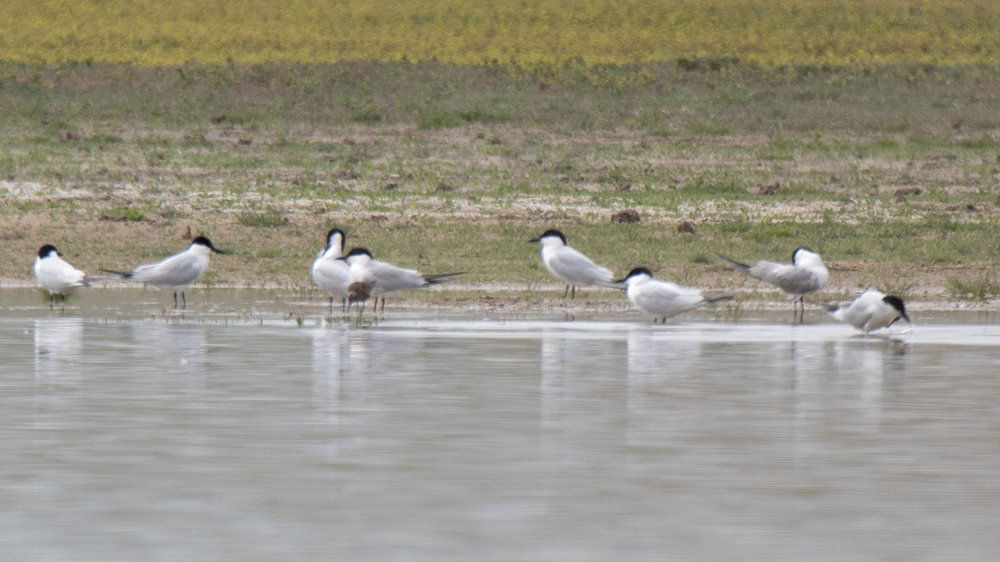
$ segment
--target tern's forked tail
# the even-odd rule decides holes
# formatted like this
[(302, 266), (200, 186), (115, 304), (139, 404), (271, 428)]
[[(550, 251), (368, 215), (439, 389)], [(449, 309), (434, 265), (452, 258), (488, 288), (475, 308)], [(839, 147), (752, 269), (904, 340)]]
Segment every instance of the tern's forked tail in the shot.
[(427, 275), (423, 275), (427, 285), (434, 285), (443, 283), (450, 280), (451, 278), (456, 276), (465, 274), (467, 272), (457, 272), (453, 273), (441, 274)]
[(731, 300), (735, 297), (735, 293), (730, 293), (716, 293), (702, 294), (703, 298), (706, 303), (713, 303), (722, 301)]
[(118, 276), (117, 279), (127, 280), (132, 278), (133, 272), (127, 272), (112, 270), (105, 269), (101, 269), (102, 272)]
[(752, 266), (738, 262), (720, 254), (715, 254), (725, 262), (731, 267), (744, 273), (749, 275), (751, 267)]

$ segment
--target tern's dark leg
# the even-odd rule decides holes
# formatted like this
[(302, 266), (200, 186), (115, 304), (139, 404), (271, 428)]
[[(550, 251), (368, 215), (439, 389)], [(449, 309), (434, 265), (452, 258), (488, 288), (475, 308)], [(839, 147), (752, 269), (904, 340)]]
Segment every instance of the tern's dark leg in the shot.
[(347, 298), (343, 298), (345, 299), (342, 299), (342, 312), (347, 312), (348, 300)]
[(568, 295), (570, 290), (570, 285), (567, 285), (565, 289), (563, 299), (567, 298)]
[(176, 291), (173, 294), (173, 295), (175, 302), (175, 309), (179, 308), (178, 307), (178, 295)]
[[(384, 314), (385, 302), (385, 298), (383, 295), (381, 298), (381, 313)], [(377, 306), (377, 301), (376, 304)]]
[(181, 295), (182, 303), (183, 304), (182, 309), (186, 309), (186, 296), (184, 291), (181, 291)]
[(333, 304), (334, 300), (332, 295), (328, 298), (330, 299), (329, 304), (329, 309), (331, 316), (333, 313)]
[(572, 285), (571, 295), (571, 299), (575, 299), (575, 285)]

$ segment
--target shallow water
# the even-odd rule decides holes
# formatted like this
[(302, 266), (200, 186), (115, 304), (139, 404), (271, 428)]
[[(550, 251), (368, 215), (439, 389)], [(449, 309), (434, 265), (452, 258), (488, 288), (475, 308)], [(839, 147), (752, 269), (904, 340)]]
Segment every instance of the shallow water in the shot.
[(319, 301), (301, 327), (279, 310), (306, 306), (292, 297), (254, 297), (274, 304), (274, 314), (214, 316), (207, 311), (160, 315), (163, 293), (116, 298), (121, 316), (97, 316), (82, 302), (52, 315), (37, 302), (8, 304), (13, 313), (0, 321), (0, 538), (3, 560), (620, 560), (703, 559), (828, 560), (994, 560), (1000, 544), (1000, 327), (983, 323), (927, 323), (892, 338), (859, 337), (847, 326), (825, 322), (796, 326), (756, 319), (735, 324), (707, 321), (704, 315), (655, 328), (641, 317), (564, 320), (402, 312), (364, 328), (325, 322)]

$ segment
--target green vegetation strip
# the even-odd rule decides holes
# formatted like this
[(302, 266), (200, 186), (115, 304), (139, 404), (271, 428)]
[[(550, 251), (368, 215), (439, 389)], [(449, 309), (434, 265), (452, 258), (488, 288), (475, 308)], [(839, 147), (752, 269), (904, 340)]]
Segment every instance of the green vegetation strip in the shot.
[[(511, 72), (431, 64), (347, 63), (328, 66), (192, 67), (152, 70), (107, 65), (0, 66), (0, 235), (8, 251), (0, 257), (0, 277), (27, 280), (36, 247), (52, 242), (80, 267), (118, 269), (167, 255), (187, 244), (181, 234), (203, 232), (235, 256), (213, 260), (206, 283), (309, 287), (308, 268), (329, 227), (347, 229), (350, 245), (364, 245), (383, 258), (429, 272), (469, 271), (462, 283), (551, 283), (528, 239), (551, 227), (563, 229), (571, 243), (620, 274), (643, 264), (666, 278), (693, 284), (755, 287), (731, 275), (715, 258), (716, 251), (741, 259), (787, 259), (800, 244), (815, 249), (834, 265), (831, 292), (871, 285), (915, 293), (923, 289), (952, 298), (988, 299), (995, 296), (1000, 158), (1000, 71), (988, 68), (886, 67), (867, 74), (835, 69), (782, 76), (736, 67), (645, 66), (643, 84), (546, 83)], [(623, 210), (635, 210), (639, 223), (611, 222)]]

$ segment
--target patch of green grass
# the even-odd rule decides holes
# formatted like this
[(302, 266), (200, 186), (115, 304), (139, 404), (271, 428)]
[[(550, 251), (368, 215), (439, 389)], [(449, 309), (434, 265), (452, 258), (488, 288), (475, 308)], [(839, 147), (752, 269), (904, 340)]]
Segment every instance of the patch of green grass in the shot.
[(878, 139), (862, 147), (862, 148), (873, 152), (891, 150), (898, 150), (902, 144), (898, 140), (892, 139), (884, 139)]
[(691, 126), (691, 130), (694, 134), (710, 136), (717, 135), (727, 135), (731, 133), (731, 129), (729, 127), (712, 123), (696, 123)]
[(764, 160), (789, 160), (794, 159), (795, 155), (804, 151), (804, 143), (794, 139), (779, 136), (773, 138), (764, 146), (758, 151), (758, 157)]
[(220, 122), (231, 125), (254, 125), (261, 124), (265, 119), (264, 115), (260, 112), (251, 110), (243, 109), (245, 110), (236, 110), (227, 112)]
[(760, 240), (780, 238), (787, 238), (795, 236), (796, 232), (794, 225), (783, 225), (761, 224), (755, 226), (750, 230), (742, 234), (744, 238), (750, 240)]
[(0, 151), (0, 180), (15, 175), (19, 168), (18, 159), (12, 154), (6, 151)]
[(125, 207), (112, 210), (106, 214), (106, 218), (113, 220), (122, 220), (130, 222), (142, 222), (147, 220), (146, 214), (143, 210), (133, 207)]
[(107, 133), (96, 133), (88, 137), (85, 137), (82, 142), (101, 145), (122, 143), (124, 140), (121, 136)]
[(259, 228), (271, 228), (284, 226), (288, 224), (289, 220), (281, 209), (274, 208), (270, 208), (263, 211), (245, 211), (239, 214), (237, 218), (238, 223), (244, 226)]
[(1000, 141), (987, 137), (982, 137), (983, 138), (960, 139), (957, 144), (960, 148), (971, 150), (995, 150), (1000, 149)]
[(191, 147), (211, 147), (215, 144), (211, 141), (209, 141), (203, 133), (190, 133), (185, 135), (181, 142), (181, 146), (190, 148)]
[(384, 117), (381, 111), (371, 105), (369, 105), (362, 110), (356, 112), (351, 115), (350, 120), (353, 123), (372, 125), (379, 124), (383, 122)]
[(950, 298), (954, 300), (971, 300), (984, 301), (1000, 297), (1000, 283), (992, 280), (988, 273), (980, 277), (970, 280), (955, 278), (948, 278), (948, 293)]
[(146, 216), (144, 212), (138, 209), (130, 208), (126, 208), (122, 210), (121, 215), (122, 217), (131, 222), (140, 222), (146, 220)]
[[(271, 254), (273, 248), (292, 245), (293, 230), (317, 225), (317, 245), (331, 222), (352, 228), (351, 238), (379, 247), (376, 254), (434, 272), (469, 269), (469, 281), (549, 281), (535, 248), (523, 242), (550, 227), (561, 229), (593, 258), (621, 275), (633, 266), (661, 267), (673, 275), (717, 266), (716, 251), (742, 260), (788, 260), (796, 246), (810, 246), (831, 260), (988, 263), (1000, 244), (1000, 222), (995, 214), (998, 145), (983, 132), (1000, 128), (994, 93), (1000, 72), (960, 70), (952, 83), (923, 82), (917, 87), (891, 76), (843, 75), (831, 69), (791, 69), (778, 81), (733, 64), (718, 72), (678, 70), (674, 65), (653, 68), (649, 83), (612, 86), (570, 81), (540, 85), (537, 79), (474, 67), (355, 62), (305, 68), (278, 65), (249, 68), (187, 68), (185, 80), (175, 72), (114, 67), (68, 68), (58, 89), (17, 77), (32, 69), (0, 65), (5, 84), (0, 93), (0, 180), (6, 180), (0, 211), (7, 218), (26, 212), (41, 220), (62, 213), (87, 222), (103, 215), (125, 218), (118, 206), (137, 192), (151, 204), (131, 210), (151, 219), (135, 224), (101, 220), (97, 228), (165, 230), (172, 218), (212, 224), (216, 211), (236, 211), (237, 221), (224, 221), (235, 237), (247, 236), (269, 256), (258, 265), (269, 276), (292, 276), (312, 255)], [(643, 223), (610, 225), (608, 210), (637, 208)], [(983, 116), (961, 128), (943, 127), (959, 114)], [(678, 235), (674, 229), (681, 219), (698, 223), (696, 235)], [(755, 186), (781, 181), (773, 195), (759, 194)], [(921, 194), (895, 196), (898, 186), (920, 186)], [(12, 262), (4, 272), (24, 270)]]
[(507, 121), (507, 117), (500, 113), (475, 109), (466, 111), (448, 111), (433, 109), (427, 109), (418, 113), (417, 120), (417, 128), (423, 130), (430, 130), (446, 128), (456, 128), (475, 123), (495, 123)]

